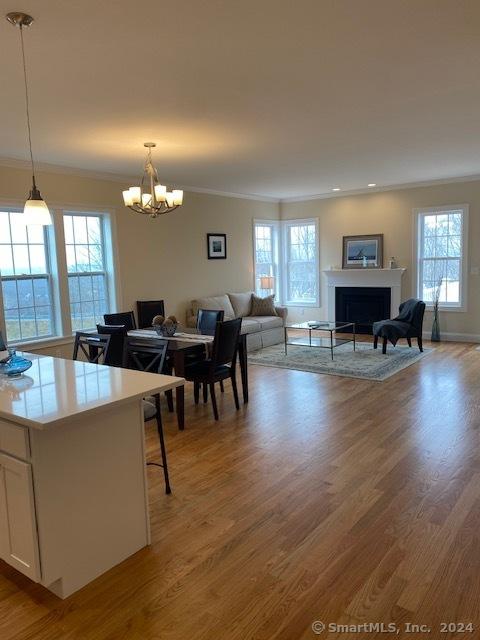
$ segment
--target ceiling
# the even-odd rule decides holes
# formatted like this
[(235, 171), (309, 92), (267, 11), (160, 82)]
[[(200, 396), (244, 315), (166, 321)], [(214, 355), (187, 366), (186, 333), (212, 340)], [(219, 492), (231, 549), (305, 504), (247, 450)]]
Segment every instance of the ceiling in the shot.
[[(363, 189), (369, 183), (385, 186), (480, 174), (480, 3), (476, 0), (259, 0), (67, 0), (0, 0), (2, 13), (18, 9), (32, 14), (36, 22), (24, 33), (30, 82), (34, 151), (39, 162), (130, 176), (141, 173), (144, 156), (143, 141), (157, 141), (155, 157), (161, 179), (175, 185), (280, 199), (330, 193), (337, 186), (344, 191)], [(2, 92), (0, 103), (0, 157), (27, 159), (19, 33), (3, 19), (0, 23), (0, 72)]]

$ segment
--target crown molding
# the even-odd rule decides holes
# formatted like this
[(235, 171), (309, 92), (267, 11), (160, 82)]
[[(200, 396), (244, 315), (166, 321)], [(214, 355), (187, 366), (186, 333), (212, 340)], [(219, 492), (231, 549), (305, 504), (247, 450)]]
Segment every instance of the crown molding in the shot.
[[(89, 170), (40, 162), (36, 162), (35, 166), (38, 171), (49, 173), (68, 175), (125, 184), (137, 184), (139, 180), (139, 176), (133, 176)], [(187, 192), (257, 201), (274, 203), (279, 204), (279, 198), (272, 197), (254, 194), (245, 194), (184, 185), (176, 183), (176, 188), (180, 188)], [(9, 158), (0, 158), (0, 166), (17, 169), (30, 170), (31, 168), (30, 162), (24, 160)]]
[(280, 204), (284, 204), (336, 198), (351, 196), (385, 192), (398, 190), (437, 186), (447, 184), (480, 181), (480, 174), (473, 175), (447, 178), (424, 181), (388, 185), (371, 188), (366, 187), (361, 189), (347, 190), (336, 192), (284, 198), (280, 199)]

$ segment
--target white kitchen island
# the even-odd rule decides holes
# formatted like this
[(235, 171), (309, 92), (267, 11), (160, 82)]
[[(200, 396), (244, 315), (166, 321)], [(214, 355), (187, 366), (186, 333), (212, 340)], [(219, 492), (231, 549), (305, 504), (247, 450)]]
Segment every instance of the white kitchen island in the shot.
[(179, 378), (24, 353), (34, 364), (21, 378), (15, 379), (0, 376), (0, 558), (33, 580), (42, 584), (61, 598), (66, 597), (150, 543), (142, 398), (183, 385), (185, 380)]

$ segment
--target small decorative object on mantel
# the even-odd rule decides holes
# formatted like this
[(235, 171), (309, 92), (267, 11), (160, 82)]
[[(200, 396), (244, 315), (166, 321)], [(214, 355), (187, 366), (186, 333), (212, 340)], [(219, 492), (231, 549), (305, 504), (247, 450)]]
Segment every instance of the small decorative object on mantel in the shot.
[(226, 234), (219, 234), (207, 233), (207, 243), (208, 259), (226, 259), (227, 255), (226, 240)]
[(375, 235), (343, 236), (343, 252), (342, 269), (372, 268), (381, 269), (383, 266), (383, 234)]
[(176, 317), (172, 315), (167, 317), (166, 319), (160, 315), (156, 315), (152, 321), (152, 325), (157, 334), (166, 337), (173, 337), (178, 327), (178, 323)]
[(392, 256), (389, 261), (389, 268), (392, 269), (396, 269), (397, 267), (397, 265), (395, 257)]
[(440, 342), (441, 338), (440, 336), (439, 313), (439, 304), (441, 292), (443, 281), (443, 277), (441, 277), (438, 282), (436, 287), (433, 292), (432, 302), (433, 310), (433, 317), (431, 337), (431, 342)]

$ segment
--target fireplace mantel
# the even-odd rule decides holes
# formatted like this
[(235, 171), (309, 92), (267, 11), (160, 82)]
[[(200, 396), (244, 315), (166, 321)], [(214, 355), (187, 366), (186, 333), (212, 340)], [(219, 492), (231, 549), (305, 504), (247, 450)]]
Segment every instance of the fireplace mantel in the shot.
[(327, 301), (328, 305), (328, 317), (331, 321), (335, 319), (335, 287), (389, 287), (391, 290), (391, 317), (397, 315), (398, 310), (401, 300), (401, 283), (402, 277), (406, 270), (405, 268), (387, 269), (362, 268), (360, 269), (332, 269), (323, 271), (327, 279), (328, 291)]

